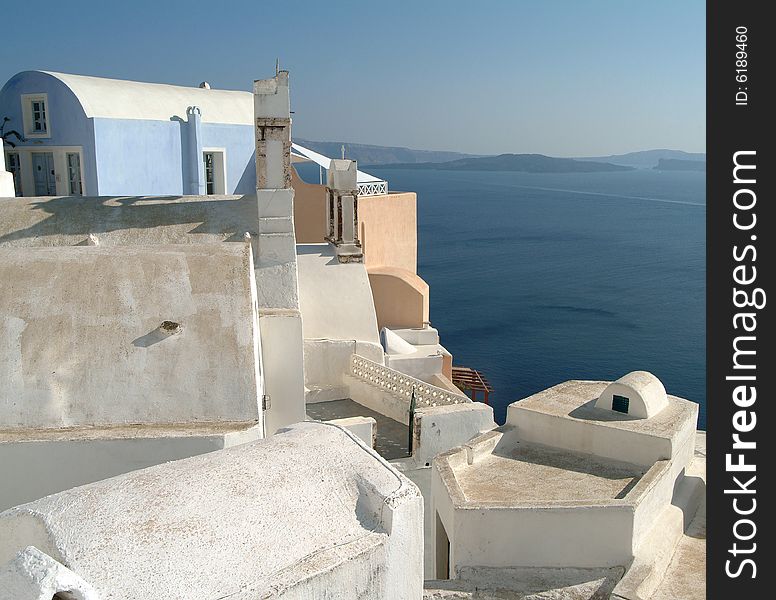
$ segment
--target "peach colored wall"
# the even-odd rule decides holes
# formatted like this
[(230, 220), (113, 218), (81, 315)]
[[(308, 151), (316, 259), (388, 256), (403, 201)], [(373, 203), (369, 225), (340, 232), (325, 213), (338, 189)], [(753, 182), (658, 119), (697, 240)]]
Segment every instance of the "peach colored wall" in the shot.
[(395, 267), (368, 267), (367, 270), (372, 291), (379, 328), (385, 327), (394, 328), (413, 328), (421, 327), (429, 318), (429, 285), (414, 273)]
[(292, 179), (292, 186), (294, 190), (294, 223), (297, 243), (323, 243), (326, 231), (326, 197), (325, 186), (305, 183), (298, 175), (293, 167), (291, 171)]
[(417, 268), (417, 239), (416, 196), (415, 192), (402, 192), (376, 196), (359, 196), (359, 235), (363, 248), (367, 268), (374, 266), (384, 266), (397, 267), (415, 273)]
[[(379, 327), (422, 327), (429, 319), (429, 286), (416, 274), (417, 264), (417, 227), (416, 208), (417, 198), (415, 192), (400, 192), (377, 196), (361, 196), (358, 201), (359, 235), (362, 245)], [(323, 243), (326, 230), (325, 186), (305, 183), (292, 168), (292, 185), (295, 191), (294, 208), (295, 227), (297, 243)]]
[[(401, 268), (415, 273), (417, 266), (417, 241), (416, 196), (415, 192), (401, 192), (377, 196), (360, 196), (358, 201), (359, 223), (359, 237), (362, 244), (365, 266), (389, 266)], [(323, 243), (326, 231), (326, 219), (325, 208), (326, 198), (324, 186), (305, 183), (292, 168), (292, 186), (295, 190), (294, 207), (295, 228), (297, 243)]]

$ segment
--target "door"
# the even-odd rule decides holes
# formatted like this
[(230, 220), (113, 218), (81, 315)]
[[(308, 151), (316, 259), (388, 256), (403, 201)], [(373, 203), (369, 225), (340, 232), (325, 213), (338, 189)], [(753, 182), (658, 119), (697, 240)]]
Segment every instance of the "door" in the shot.
[(56, 185), (53, 153), (49, 152), (32, 152), (32, 163), (34, 178), (36, 196), (51, 196), (56, 195)]
[(67, 153), (67, 162), (69, 189), (70, 195), (80, 196), (83, 195), (83, 189), (81, 176), (80, 155), (79, 153)]
[(206, 194), (211, 195), (215, 194), (215, 175), (214, 154), (211, 152), (204, 152), (204, 163), (206, 187)]
[(207, 150), (203, 154), (205, 181), (207, 195), (219, 194), (221, 195), (226, 194), (225, 159), (223, 151)]

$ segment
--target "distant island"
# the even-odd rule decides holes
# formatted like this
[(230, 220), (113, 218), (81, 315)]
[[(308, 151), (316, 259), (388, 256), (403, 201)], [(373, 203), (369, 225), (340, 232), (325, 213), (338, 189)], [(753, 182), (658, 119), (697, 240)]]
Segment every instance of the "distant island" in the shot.
[(700, 162), (705, 163), (706, 159), (706, 153), (691, 153), (678, 150), (662, 149), (653, 149), (651, 150), (639, 151), (622, 154), (594, 157), (580, 157), (576, 160), (586, 161), (605, 162), (621, 165), (645, 169), (654, 169), (660, 160), (678, 160), (692, 162)]
[(569, 173), (627, 171), (634, 170), (634, 167), (625, 166), (602, 162), (590, 161), (583, 161), (567, 158), (556, 158), (538, 154), (502, 154), (497, 156), (493, 156), (466, 158), (442, 162), (400, 163), (377, 165), (370, 165), (386, 169), (412, 169), (421, 170), (432, 169), (436, 170), (497, 171), (510, 171), (536, 173)]
[(317, 141), (295, 138), (296, 143), (329, 157), (340, 157), (344, 146), (346, 158), (357, 160), (361, 168), (443, 169), (456, 170), (517, 171), (540, 173), (595, 172), (626, 171), (636, 169), (700, 171), (705, 170), (706, 153), (694, 153), (669, 149), (653, 149), (605, 156), (589, 157), (557, 158), (539, 154), (505, 154), (497, 155), (469, 154), (458, 152), (438, 150), (421, 150), (404, 147), (386, 146), (338, 141)]
[(706, 171), (706, 162), (704, 161), (669, 159), (660, 159), (657, 165), (652, 169), (666, 171)]
[(483, 156), (449, 151), (419, 150), (402, 147), (383, 146), (336, 141), (314, 141), (296, 137), (293, 142), (331, 158), (339, 158), (344, 145), (347, 158), (357, 160), (360, 165), (379, 165), (399, 163), (442, 162), (471, 157)]

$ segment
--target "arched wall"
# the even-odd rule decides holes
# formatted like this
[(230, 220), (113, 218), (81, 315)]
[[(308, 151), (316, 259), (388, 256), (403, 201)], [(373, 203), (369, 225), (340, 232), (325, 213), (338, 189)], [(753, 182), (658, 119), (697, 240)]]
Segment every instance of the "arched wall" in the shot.
[(398, 267), (367, 267), (379, 328), (386, 327), (393, 329), (404, 328), (419, 328), (429, 321), (429, 285), (414, 273), (400, 268)]

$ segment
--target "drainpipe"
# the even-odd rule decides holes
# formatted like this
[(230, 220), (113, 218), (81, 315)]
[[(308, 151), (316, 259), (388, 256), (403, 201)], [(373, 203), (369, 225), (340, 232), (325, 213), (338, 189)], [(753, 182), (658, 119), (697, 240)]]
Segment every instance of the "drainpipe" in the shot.
[(184, 193), (194, 195), (206, 195), (206, 188), (203, 157), (201, 126), (201, 112), (198, 106), (192, 106), (187, 108), (188, 142), (187, 156), (188, 160), (188, 175), (187, 188)]

